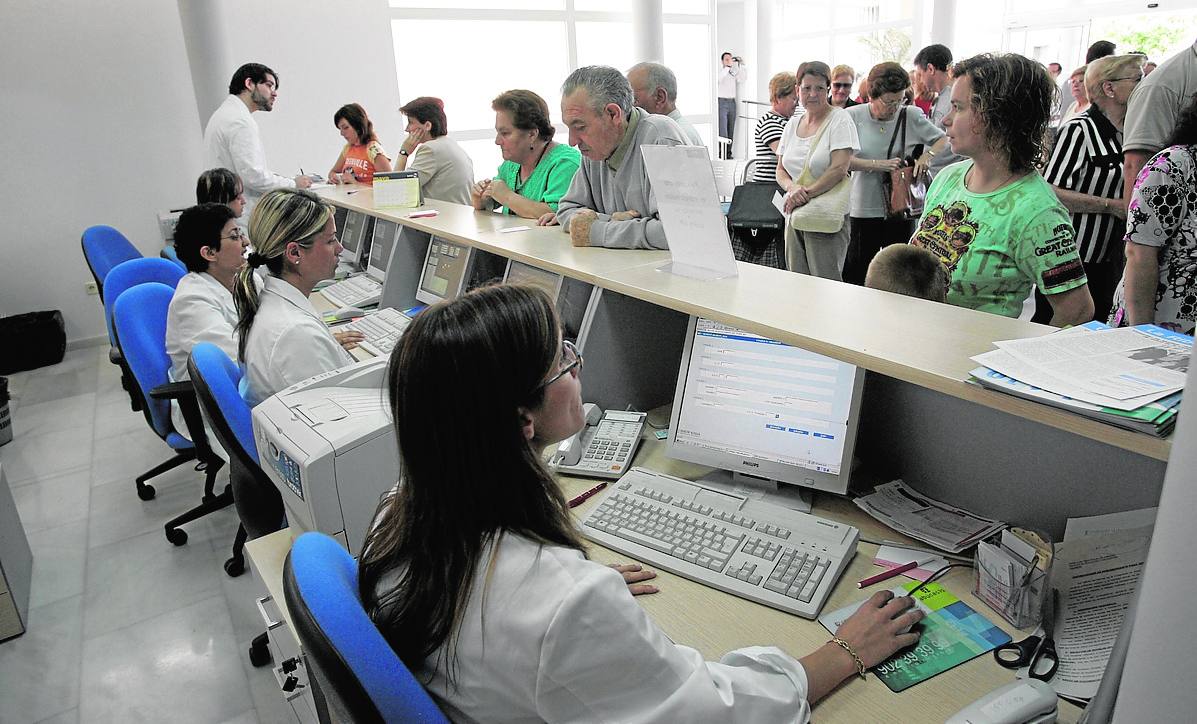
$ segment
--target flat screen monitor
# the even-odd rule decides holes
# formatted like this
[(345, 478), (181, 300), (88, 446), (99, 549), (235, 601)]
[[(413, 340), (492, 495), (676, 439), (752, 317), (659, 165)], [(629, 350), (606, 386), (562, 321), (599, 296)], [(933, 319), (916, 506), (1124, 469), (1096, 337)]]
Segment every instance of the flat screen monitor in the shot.
[(358, 264), (361, 259), (361, 249), (366, 226), (369, 218), (365, 214), (358, 212), (347, 212), (343, 227), (338, 224), (338, 236), (344, 249), (342, 258), (351, 263)]
[(397, 223), (379, 219), (375, 223), (367, 271), (370, 276), (380, 281), (384, 280), (399, 230)]
[(467, 279), (473, 250), (468, 247), (433, 237), (429, 244), (419, 285), (416, 295), (417, 300), (429, 304), (455, 298), (462, 293)]
[(863, 369), (712, 320), (692, 316), (689, 325), (674, 398), (668, 446), (669, 456), (759, 478), (842, 494), (847, 492), (858, 422)]
[(559, 296), (563, 281), (562, 275), (535, 267), (515, 260), (509, 260), (503, 281), (507, 283), (522, 284), (539, 288), (546, 292), (552, 300), (557, 301)]

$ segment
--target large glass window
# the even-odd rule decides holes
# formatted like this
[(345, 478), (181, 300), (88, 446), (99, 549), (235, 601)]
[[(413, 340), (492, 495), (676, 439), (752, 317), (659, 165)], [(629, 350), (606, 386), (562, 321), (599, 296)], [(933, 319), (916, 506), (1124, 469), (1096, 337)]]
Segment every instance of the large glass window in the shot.
[[(558, 125), (557, 141), (566, 142), (566, 135), (560, 123), (560, 85), (574, 68), (594, 64), (610, 65), (624, 72), (637, 61), (632, 20), (635, 0), (389, 0), (400, 102), (404, 103), (418, 96), (435, 96), (444, 100), (451, 136), (463, 145), (473, 160), (477, 177), (493, 173), (501, 158), (494, 142), (494, 115), (489, 102), (503, 90), (525, 88), (540, 94), (549, 106), (551, 117)], [(714, 57), (714, 0), (662, 0), (664, 60), (679, 78), (679, 107), (697, 127), (713, 122), (714, 75), (709, 58)]]

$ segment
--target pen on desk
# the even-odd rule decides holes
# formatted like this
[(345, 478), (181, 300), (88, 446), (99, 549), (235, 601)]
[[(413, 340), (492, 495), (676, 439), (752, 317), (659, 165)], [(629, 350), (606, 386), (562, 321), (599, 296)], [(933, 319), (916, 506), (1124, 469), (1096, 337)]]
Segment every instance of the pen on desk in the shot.
[(606, 482), (602, 482), (593, 487), (574, 498), (568, 501), (568, 507), (573, 508), (581, 504), (591, 497), (604, 489), (609, 484)]
[(889, 579), (917, 568), (933, 560), (936, 556), (921, 558), (863, 579), (858, 582), (858, 588), (863, 588)]
[(346, 192), (346, 195), (350, 195), (354, 194), (358, 192), (358, 190), (351, 190)]

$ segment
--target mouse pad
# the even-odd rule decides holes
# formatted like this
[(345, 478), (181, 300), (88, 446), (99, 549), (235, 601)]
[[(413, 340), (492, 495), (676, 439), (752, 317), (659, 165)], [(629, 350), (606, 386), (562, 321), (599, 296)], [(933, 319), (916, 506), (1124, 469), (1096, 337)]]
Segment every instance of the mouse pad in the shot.
[[(1011, 641), (1011, 637), (979, 613), (947, 591), (939, 584), (929, 584), (916, 594), (917, 604), (927, 616), (915, 627), (922, 630), (920, 640), (912, 646), (901, 650), (871, 669), (894, 693), (901, 691)], [(832, 633), (863, 604), (864, 600), (820, 616), (819, 622)], [(897, 595), (905, 595), (919, 583), (912, 582), (890, 589)]]

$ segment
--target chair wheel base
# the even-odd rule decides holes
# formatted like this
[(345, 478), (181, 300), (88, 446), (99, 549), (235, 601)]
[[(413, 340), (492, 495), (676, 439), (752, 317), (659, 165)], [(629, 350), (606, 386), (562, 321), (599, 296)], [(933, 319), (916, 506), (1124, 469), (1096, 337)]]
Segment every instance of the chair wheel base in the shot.
[(229, 577), (237, 577), (243, 574), (245, 570), (244, 561), (243, 557), (232, 557), (224, 562), (224, 570)]
[(266, 635), (262, 634), (254, 639), (248, 651), (251, 664), (256, 668), (260, 668), (268, 665), (272, 663), (272, 656), (269, 649)]
[(166, 537), (169, 542), (176, 546), (181, 546), (187, 543), (188, 537), (186, 531), (176, 528), (166, 530)]
[(153, 485), (145, 484), (138, 484), (137, 489), (137, 496), (143, 501), (148, 501), (154, 499), (156, 495), (156, 491)]

